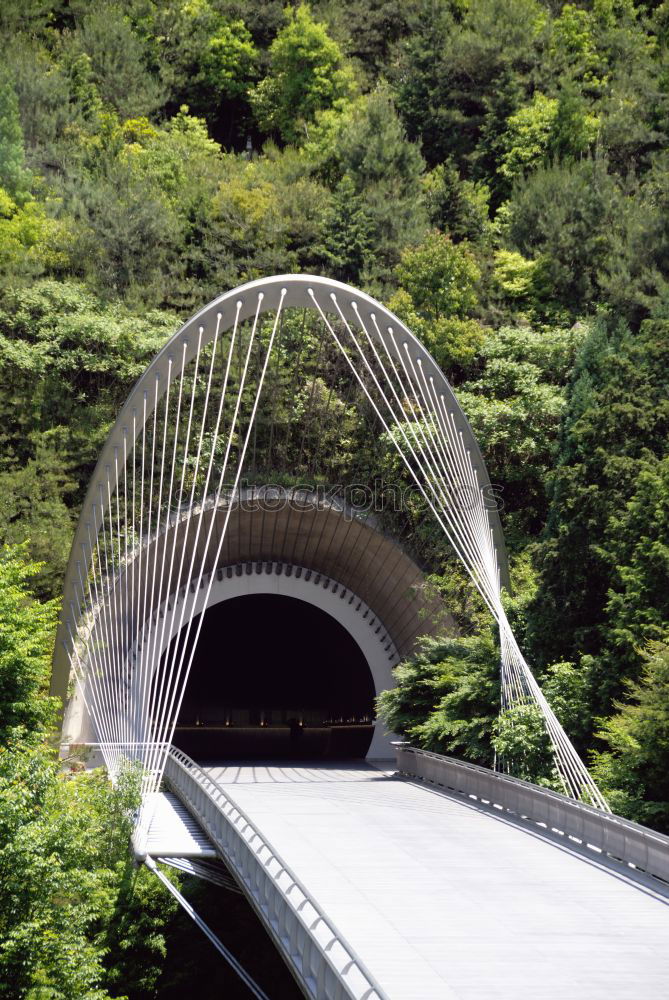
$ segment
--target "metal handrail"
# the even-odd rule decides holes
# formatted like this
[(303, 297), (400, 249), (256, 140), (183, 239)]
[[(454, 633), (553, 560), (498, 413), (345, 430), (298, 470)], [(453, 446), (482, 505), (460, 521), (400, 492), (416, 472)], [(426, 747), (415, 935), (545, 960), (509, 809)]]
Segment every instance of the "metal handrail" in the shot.
[[(184, 752), (172, 745), (166, 763), (165, 778), (177, 794), (186, 792), (177, 787), (169, 766), (171, 762), (198, 785), (250, 852), (256, 856), (264, 874), (272, 879), (325, 962), (340, 982), (344, 996), (362, 1000), (388, 1000), (387, 996), (355, 950), (327, 917), (296, 874), (281, 858), (256, 825), (227, 793), (218, 782), (207, 774)], [(342, 968), (348, 978), (355, 967), (365, 984), (362, 990), (351, 991), (347, 982), (342, 979)], [(333, 945), (337, 945), (347, 956), (341, 969), (332, 959)], [(325, 945), (313, 933), (317, 925), (326, 929), (331, 936)], [(237, 872), (242, 885), (255, 903), (251, 887), (245, 881), (241, 872)], [(302, 910), (307, 903), (312, 912), (308, 922)], [(296, 901), (290, 896), (294, 889), (302, 896), (301, 901)], [(287, 878), (289, 885), (279, 886), (279, 878), (284, 874)], [(201, 823), (206, 826), (206, 817), (197, 816)], [(228, 813), (220, 802), (221, 797), (229, 808)], [(239, 819), (244, 823), (244, 830), (240, 831), (238, 824)], [(251, 847), (252, 840), (259, 840), (259, 846)], [(245, 831), (250, 829), (253, 835), (247, 839)], [(236, 866), (226, 857), (226, 862), (236, 870)], [(326, 995), (318, 992), (313, 995), (320, 997)], [(194, 803), (183, 803), (194, 808)], [(229, 813), (236, 812), (236, 819)]]
[(669, 884), (669, 837), (625, 818), (606, 812), (557, 792), (499, 772), (443, 755), (409, 746), (396, 745), (399, 774), (421, 779), (499, 807), (521, 817), (543, 825), (548, 829), (580, 843), (628, 866), (631, 874), (639, 871)]

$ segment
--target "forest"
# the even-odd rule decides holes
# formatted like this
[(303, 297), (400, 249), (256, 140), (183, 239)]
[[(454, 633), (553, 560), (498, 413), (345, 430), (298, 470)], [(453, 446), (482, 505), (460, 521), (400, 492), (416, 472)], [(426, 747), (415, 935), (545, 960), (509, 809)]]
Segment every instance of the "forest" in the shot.
[[(180, 982), (207, 998), (215, 957), (193, 943), (190, 963), (176, 971), (169, 940), (190, 934), (156, 880), (131, 866), (126, 842), (137, 786), (132, 774), (113, 790), (100, 772), (63, 771), (56, 754), (56, 708), (47, 693), (61, 586), (79, 508), (98, 452), (129, 389), (162, 344), (190, 315), (219, 293), (249, 279), (286, 272), (310, 272), (347, 281), (385, 302), (426, 344), (453, 385), (500, 492), (513, 586), (506, 607), (521, 648), (558, 717), (616, 813), (669, 832), (669, 6), (668, 0), (319, 0), (287, 6), (275, 0), (5, 0), (0, 5), (0, 924), (0, 1000), (142, 1000), (179, 995)], [(528, 707), (500, 715), (498, 638), (465, 575), (446, 554), (429, 577), (457, 619), (458, 635), (430, 639), (397, 670), (398, 686), (379, 699), (383, 720), (417, 745), (491, 767), (496, 756), (515, 760), (518, 776), (552, 787), (556, 779), (541, 719)]]

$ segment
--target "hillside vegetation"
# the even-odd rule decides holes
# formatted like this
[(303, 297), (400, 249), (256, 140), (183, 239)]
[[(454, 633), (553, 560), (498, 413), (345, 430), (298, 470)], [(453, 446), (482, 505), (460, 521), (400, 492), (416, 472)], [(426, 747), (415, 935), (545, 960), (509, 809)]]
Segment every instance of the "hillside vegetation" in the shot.
[[(617, 812), (669, 831), (669, 2), (624, 0), (330, 0), (290, 6), (267, 0), (2, 0), (0, 15), (0, 464), (0, 998), (41, 1000), (168, 997), (163, 974), (173, 908), (147, 876), (131, 872), (123, 844), (135, 795), (133, 774), (116, 793), (97, 775), (60, 775), (50, 748), (55, 716), (46, 692), (57, 605), (77, 514), (99, 449), (130, 387), (166, 338), (213, 296), (246, 280), (281, 272), (313, 272), (352, 283), (386, 302), (429, 347), (453, 385), (501, 492), (514, 589), (506, 604), (521, 647), (566, 729)], [(491, 766), (495, 752), (514, 761), (520, 775), (551, 785), (556, 781), (541, 724), (530, 709), (500, 716), (496, 635), (455, 562), (446, 558), (434, 578), (458, 621), (460, 637), (432, 641), (398, 671), (398, 688), (380, 699), (385, 720), (421, 745)], [(206, 962), (191, 971), (195, 995), (209, 996)]]

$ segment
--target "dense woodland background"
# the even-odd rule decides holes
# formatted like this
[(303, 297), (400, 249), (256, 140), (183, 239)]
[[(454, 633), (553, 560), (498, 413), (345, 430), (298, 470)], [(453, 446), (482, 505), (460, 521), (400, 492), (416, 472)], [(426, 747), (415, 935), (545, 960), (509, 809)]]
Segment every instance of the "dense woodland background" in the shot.
[[(176, 971), (168, 943), (178, 920), (156, 879), (133, 871), (127, 856), (128, 813), (136, 793), (132, 775), (113, 793), (101, 775), (60, 775), (51, 746), (55, 710), (45, 694), (61, 583), (79, 505), (99, 448), (128, 389), (161, 344), (190, 313), (221, 291), (253, 277), (288, 271), (320, 272), (358, 285), (388, 303), (430, 347), (452, 382), (502, 493), (514, 588), (508, 611), (527, 659), (616, 812), (669, 831), (669, 133), (669, 3), (626, 0), (357, 0), (286, 7), (272, 0), (4, 0), (0, 6), (0, 509), (0, 798), (0, 998), (40, 1000), (169, 997), (181, 982), (203, 998), (216, 986), (208, 960), (179, 924), (185, 966)], [(551, 785), (555, 779), (540, 722), (529, 708), (500, 719), (496, 636), (462, 576), (451, 563), (434, 577), (457, 616), (461, 638), (429, 641), (419, 657), (398, 669), (399, 687), (381, 700), (386, 719), (421, 745), (490, 765), (495, 752), (514, 761), (520, 775)]]

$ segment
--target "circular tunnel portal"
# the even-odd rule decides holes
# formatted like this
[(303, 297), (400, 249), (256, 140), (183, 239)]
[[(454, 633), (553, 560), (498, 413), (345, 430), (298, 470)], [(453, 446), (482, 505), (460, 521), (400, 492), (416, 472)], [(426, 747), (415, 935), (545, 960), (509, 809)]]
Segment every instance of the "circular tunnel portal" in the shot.
[[(368, 662), (350, 632), (329, 613), (300, 599), (276, 594), (255, 594), (232, 598), (207, 608), (175, 731), (174, 743), (196, 759), (251, 760), (340, 759), (366, 756), (373, 735), (374, 685)], [(195, 618), (188, 642), (192, 643), (200, 618)]]

